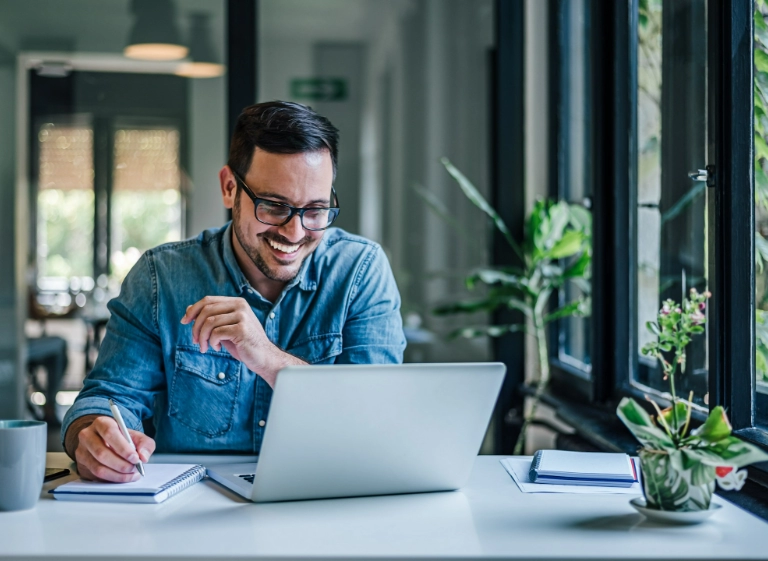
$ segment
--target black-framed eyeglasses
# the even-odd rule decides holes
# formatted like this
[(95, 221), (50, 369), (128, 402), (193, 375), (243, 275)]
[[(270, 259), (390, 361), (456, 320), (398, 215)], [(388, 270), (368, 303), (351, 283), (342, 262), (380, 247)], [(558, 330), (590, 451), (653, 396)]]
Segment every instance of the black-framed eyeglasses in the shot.
[(310, 231), (319, 231), (327, 229), (335, 220), (338, 216), (340, 211), (338, 197), (332, 186), (332, 195), (336, 205), (332, 207), (316, 207), (298, 208), (283, 203), (257, 197), (238, 174), (233, 171), (233, 175), (242, 186), (248, 197), (253, 201), (255, 216), (258, 221), (268, 225), (277, 226), (282, 226), (286, 224), (298, 213), (303, 229)]

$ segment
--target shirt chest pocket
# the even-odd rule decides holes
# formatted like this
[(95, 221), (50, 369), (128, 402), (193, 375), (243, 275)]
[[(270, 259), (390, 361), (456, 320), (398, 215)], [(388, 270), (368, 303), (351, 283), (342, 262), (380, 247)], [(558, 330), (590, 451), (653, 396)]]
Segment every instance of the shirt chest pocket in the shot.
[(339, 355), (343, 351), (342, 342), (342, 336), (338, 333), (328, 333), (330, 334), (317, 335), (301, 339), (287, 349), (286, 352), (303, 360), (311, 364), (330, 364), (334, 362), (335, 357)]
[(203, 354), (195, 347), (179, 346), (176, 351), (175, 368), (169, 398), (169, 415), (180, 423), (193, 430), (209, 437), (219, 436), (231, 430), (241, 380), (240, 373), (241, 363), (228, 354), (211, 350)]

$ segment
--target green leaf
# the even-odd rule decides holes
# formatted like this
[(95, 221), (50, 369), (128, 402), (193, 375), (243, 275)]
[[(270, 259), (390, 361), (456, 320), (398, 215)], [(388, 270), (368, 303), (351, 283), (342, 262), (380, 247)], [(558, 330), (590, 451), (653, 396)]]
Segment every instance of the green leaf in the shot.
[(755, 260), (761, 273), (763, 269), (763, 262), (768, 260), (768, 241), (756, 229), (755, 234)]
[(617, 408), (617, 414), (622, 421), (633, 434), (641, 443), (645, 447), (653, 449), (674, 449), (675, 446), (670, 437), (663, 431), (654, 425), (653, 421), (645, 410), (637, 404), (634, 399), (626, 397), (622, 399)]
[(496, 227), (502, 234), (508, 243), (518, 255), (521, 259), (525, 259), (523, 253), (513, 238), (509, 230), (504, 221), (474, 186), (447, 158), (443, 157), (440, 161), (449, 173), (455, 179), (467, 198), (490, 217), (493, 221)]
[(659, 327), (656, 323), (652, 322), (648, 321), (650, 322), (646, 322), (646, 327), (649, 331), (657, 336), (661, 334)]
[(415, 184), (411, 186), (414, 191), (425, 203), (430, 209), (458, 233), (467, 240), (471, 237), (469, 232), (460, 221), (453, 217), (448, 209), (440, 198), (429, 190), (418, 184)]
[(544, 317), (544, 322), (547, 323), (561, 318), (570, 316), (575, 314), (579, 311), (582, 306), (582, 298), (569, 303), (561, 307), (549, 314)]
[(753, 94), (754, 100), (754, 104), (756, 108), (758, 107), (763, 111), (765, 111), (765, 107), (763, 102), (762, 99), (760, 90), (756, 87), (755, 86)]
[(692, 435), (708, 443), (717, 442), (727, 437), (731, 434), (732, 427), (722, 406), (717, 406), (711, 412), (703, 425), (693, 431)]
[(582, 249), (584, 241), (584, 235), (582, 232), (575, 230), (569, 230), (563, 234), (563, 235), (547, 253), (548, 257), (555, 259), (559, 259), (572, 256)]
[(764, 72), (768, 72), (768, 53), (767, 53), (760, 49), (754, 49), (754, 60), (755, 66), (759, 71)]
[(570, 220), (570, 224), (573, 228), (584, 232), (587, 237), (591, 237), (592, 231), (592, 215), (588, 209), (580, 205), (574, 204), (569, 204)]
[(756, 161), (755, 164), (755, 191), (757, 202), (763, 205), (764, 208), (768, 206), (768, 179), (760, 163)]
[(707, 484), (714, 481), (716, 477), (716, 467), (708, 464), (701, 461), (700, 457), (693, 451), (682, 449), (681, 454), (683, 458), (683, 464), (687, 469), (691, 469), (691, 483), (698, 486)]
[(499, 284), (517, 287), (523, 290), (527, 284), (527, 279), (519, 276), (510, 274), (494, 269), (477, 269), (467, 280), (472, 287), (478, 281), (482, 282), (489, 285)]
[(768, 460), (768, 455), (760, 449), (749, 443), (745, 442), (734, 436), (729, 436), (703, 448), (696, 448), (696, 451), (707, 455), (707, 460), (702, 460), (710, 465), (717, 466), (727, 465), (739, 468), (756, 462), (760, 462)]
[[(662, 410), (662, 414), (668, 426), (672, 428), (673, 432), (678, 433), (679, 431), (685, 424), (687, 416), (688, 408), (684, 403), (679, 401), (675, 403), (674, 409), (671, 407)], [(678, 422), (674, 422), (676, 418)], [(675, 410), (677, 414), (675, 417)]]
[(578, 259), (571, 264), (564, 272), (563, 275), (565, 278), (584, 277), (590, 273), (591, 257), (588, 252), (585, 251), (580, 255)]
[(756, 133), (754, 140), (755, 144), (755, 158), (761, 159), (768, 158), (768, 145), (762, 136)]

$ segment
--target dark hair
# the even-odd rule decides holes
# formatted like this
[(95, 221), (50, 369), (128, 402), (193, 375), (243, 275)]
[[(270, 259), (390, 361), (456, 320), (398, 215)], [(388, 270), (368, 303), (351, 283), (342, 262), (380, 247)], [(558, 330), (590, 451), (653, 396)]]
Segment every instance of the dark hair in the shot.
[(290, 154), (321, 151), (327, 149), (331, 155), (334, 181), (336, 176), (338, 153), (338, 129), (326, 118), (316, 113), (309, 107), (298, 103), (282, 101), (270, 101), (249, 106), (244, 109), (237, 120), (230, 145), (228, 166), (242, 177), (247, 174), (256, 147), (271, 153)]

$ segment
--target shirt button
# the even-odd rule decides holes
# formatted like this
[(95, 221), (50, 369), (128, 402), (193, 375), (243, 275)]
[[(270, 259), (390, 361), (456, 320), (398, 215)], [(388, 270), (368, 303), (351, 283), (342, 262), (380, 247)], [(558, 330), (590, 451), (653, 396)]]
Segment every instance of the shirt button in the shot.
[(273, 319), (275, 318), (276, 314), (273, 312), (272, 311), (269, 315), (270, 318)]
[(265, 420), (260, 420), (258, 424), (260, 427), (264, 427), (266, 423)]
[(225, 379), (226, 376), (224, 372), (219, 372), (218, 374), (218, 378), (221, 380)]

